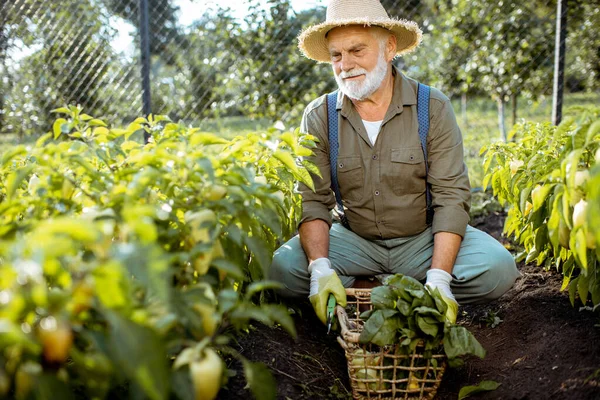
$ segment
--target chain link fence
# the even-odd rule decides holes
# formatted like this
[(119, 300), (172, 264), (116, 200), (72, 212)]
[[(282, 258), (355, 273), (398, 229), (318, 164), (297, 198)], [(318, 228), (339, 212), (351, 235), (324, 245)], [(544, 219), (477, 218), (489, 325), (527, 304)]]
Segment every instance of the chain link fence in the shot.
[[(317, 96), (336, 88), (330, 68), (303, 58), (297, 48), (296, 37), (302, 28), (325, 19), (325, 1), (258, 0), (213, 2), (197, 0), (146, 0), (148, 5), (151, 111), (196, 125), (238, 120), (246, 126), (257, 120), (280, 121), (290, 125), (298, 124), (303, 107)], [(79, 104), (90, 114), (116, 125), (127, 123), (143, 113), (140, 37), (140, 0), (4, 0), (0, 6), (0, 134), (37, 135), (50, 129), (52, 109), (67, 104)], [(392, 16), (416, 20), (425, 33), (423, 44), (416, 52), (395, 61), (410, 76), (438, 87), (451, 96), (483, 96), (504, 104), (516, 104), (518, 96), (535, 99), (552, 94), (556, 16), (556, 0), (521, 2), (510, 0), (449, 0), (441, 2), (430, 0), (381, 1)], [(567, 90), (595, 92), (600, 88), (600, 1), (570, 0), (569, 5), (566, 68)]]

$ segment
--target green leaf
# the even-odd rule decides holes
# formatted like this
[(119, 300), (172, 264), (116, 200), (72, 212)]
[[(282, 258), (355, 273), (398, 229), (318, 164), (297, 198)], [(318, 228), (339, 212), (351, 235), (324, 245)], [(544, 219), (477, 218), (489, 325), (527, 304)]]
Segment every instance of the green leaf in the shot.
[(446, 331), (443, 339), (445, 352), (449, 359), (453, 359), (459, 357), (470, 354), (483, 358), (485, 357), (486, 351), (472, 334), (463, 326), (454, 325), (449, 327)]
[(398, 299), (396, 305), (401, 314), (405, 316), (409, 316), (411, 312), (412, 308), (412, 304), (407, 301), (403, 299)]
[(12, 199), (14, 196), (17, 190), (22, 184), (26, 177), (30, 174), (34, 167), (33, 165), (26, 165), (26, 166), (15, 171), (11, 173), (6, 180), (6, 195), (8, 199)]
[(139, 246), (138, 251), (132, 252), (129, 246), (123, 245), (121, 246), (116, 246), (114, 257), (121, 262), (135, 279), (143, 284), (148, 291), (147, 295), (163, 304), (168, 303), (171, 287), (169, 283), (172, 279), (169, 270), (169, 260), (158, 247), (150, 246)]
[(27, 151), (25, 147), (21, 145), (17, 146), (15, 146), (5, 151), (2, 155), (1, 162), (2, 168), (6, 168), (8, 165), (14, 158), (27, 154)]
[(520, 210), (523, 215), (526, 209), (527, 203), (529, 200), (530, 195), (533, 189), (532, 187), (525, 187), (527, 188), (523, 188), (520, 194), (519, 209)]
[(69, 400), (75, 398), (72, 392), (67, 384), (57, 377), (57, 375), (48, 373), (45, 373), (35, 378), (34, 391), (32, 398), (36, 400), (49, 400), (60, 399)]
[(478, 393), (496, 390), (500, 385), (497, 381), (486, 381), (488, 380), (480, 382), (477, 386), (466, 386), (461, 388), (459, 394), (458, 400), (461, 400)]
[(64, 107), (62, 107), (55, 109), (51, 110), (51, 113), (59, 113), (70, 114), (71, 112), (68, 108)]
[(420, 298), (424, 297), (425, 293), (424, 286), (417, 280), (411, 277), (403, 275), (398, 274), (388, 280), (388, 285), (393, 288), (394, 292), (401, 298), (412, 304), (415, 297)]
[(67, 236), (76, 241), (88, 244), (93, 243), (99, 238), (99, 232), (96, 225), (90, 221), (66, 217), (57, 217), (59, 218), (50, 219), (43, 222), (38, 226), (38, 231), (48, 235), (62, 235)]
[(245, 299), (250, 300), (257, 293), (261, 292), (265, 290), (274, 289), (282, 289), (283, 285), (280, 282), (263, 280), (264, 281), (254, 282), (250, 284), (245, 295)]
[(242, 281), (244, 280), (244, 276), (243, 272), (239, 266), (232, 262), (224, 258), (218, 258), (211, 261), (211, 265), (217, 268), (218, 270), (226, 273), (235, 279)]
[(561, 168), (564, 167), (565, 175), (566, 179), (567, 187), (571, 188), (574, 187), (575, 180), (575, 176), (578, 169), (578, 165), (582, 154), (584, 150), (580, 149), (571, 152), (562, 163)]
[(422, 307), (418, 307), (414, 308), (413, 312), (423, 317), (429, 317), (433, 318), (439, 322), (444, 322), (445, 320), (445, 314), (443, 314), (435, 308), (426, 306), (420, 306)]
[(586, 138), (585, 144), (586, 146), (593, 141), (596, 135), (600, 134), (600, 120), (596, 121), (590, 125), (590, 126), (587, 133)]
[(311, 177), (309, 173), (306, 169), (302, 168), (297, 165), (295, 160), (291, 154), (286, 151), (279, 150), (273, 153), (273, 157), (277, 159), (289, 169), (295, 176), (298, 179), (312, 190), (314, 191), (314, 184)]
[(584, 274), (581, 274), (578, 278), (577, 287), (578, 291), (581, 301), (584, 306), (587, 302), (589, 293), (589, 277)]
[(259, 238), (254, 236), (253, 237), (245, 236), (243, 240), (250, 250), (258, 263), (262, 271), (262, 277), (267, 276), (267, 270), (271, 264), (272, 255), (265, 242)]
[(191, 377), (190, 373), (189, 368), (184, 368), (178, 369), (171, 372), (171, 387), (177, 398), (182, 400), (193, 399), (195, 398), (195, 391)]
[(396, 295), (395, 297), (393, 290), (389, 286), (381, 286), (373, 288), (371, 292), (371, 303), (375, 309), (392, 309), (396, 307), (395, 301)]
[(587, 269), (588, 264), (587, 261), (587, 243), (585, 234), (584, 229), (578, 229), (575, 235), (575, 253), (577, 254), (577, 258), (580, 263), (582, 269)]
[(196, 146), (201, 145), (224, 144), (226, 144), (230, 142), (214, 134), (210, 133), (194, 133), (190, 138), (190, 145), (195, 147)]
[(360, 343), (373, 343), (382, 346), (392, 344), (396, 342), (396, 338), (397, 332), (401, 325), (399, 319), (397, 312), (393, 310), (376, 310), (365, 323), (364, 328), (360, 335), (359, 340)]
[(576, 306), (575, 305), (575, 299), (577, 291), (579, 276), (573, 279), (572, 279), (569, 285), (569, 297), (572, 307)]
[(533, 207), (532, 211), (537, 211), (543, 205), (551, 190), (553, 189), (554, 185), (550, 185), (546, 185), (538, 186), (532, 192), (532, 201)]
[(570, 281), (574, 267), (574, 263), (575, 261), (573, 257), (571, 257), (563, 264), (562, 268), (564, 277), (563, 282), (563, 283), (560, 290), (563, 291), (569, 286)]
[(242, 362), (246, 379), (252, 393), (257, 400), (274, 400), (277, 394), (276, 389), (276, 382), (268, 368), (262, 363), (254, 363), (242, 358)]
[(68, 124), (66, 119), (60, 118), (54, 122), (53, 127), (53, 131), (54, 139), (56, 140), (63, 133), (68, 133)]
[(434, 288), (432, 291), (429, 287), (429, 291), (431, 295), (431, 296), (434, 300), (436, 308), (440, 315), (444, 318), (445, 315), (448, 307), (448, 304), (444, 301), (438, 288)]
[(280, 324), (292, 337), (296, 338), (297, 335), (293, 319), (290, 315), (286, 306), (282, 305), (263, 304), (261, 307), (268, 316), (276, 323)]
[[(428, 317), (417, 316), (416, 319), (418, 325), (422, 332), (435, 338), (439, 330), (439, 326), (440, 322), (434, 318)], [(443, 322), (442, 325), (443, 327)]]
[(106, 311), (105, 315), (109, 324), (109, 351), (111, 358), (115, 364), (115, 369), (122, 371), (126, 377), (135, 381), (144, 391), (151, 400), (161, 400), (166, 398), (170, 388), (170, 376), (165, 347), (158, 335), (150, 329), (134, 323), (111, 311)]
[(559, 209), (560, 205), (559, 204), (561, 196), (556, 196), (552, 202), (552, 207), (548, 221), (547, 226), (549, 239), (553, 247), (557, 249), (559, 245), (559, 231), (561, 214)]
[(233, 309), (236, 306), (239, 299), (239, 295), (236, 291), (229, 289), (223, 289), (218, 294), (218, 298), (219, 312), (222, 314), (226, 313)]

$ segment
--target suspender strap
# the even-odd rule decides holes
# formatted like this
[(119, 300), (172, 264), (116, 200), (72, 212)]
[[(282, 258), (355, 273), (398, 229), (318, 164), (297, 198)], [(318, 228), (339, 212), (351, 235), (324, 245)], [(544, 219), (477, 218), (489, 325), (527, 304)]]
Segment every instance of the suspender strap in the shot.
[(335, 91), (327, 95), (328, 134), (329, 140), (329, 148), (331, 179), (331, 187), (334, 192), (337, 205), (337, 211), (344, 227), (350, 230), (350, 227), (344, 212), (337, 176), (337, 162), (339, 150), (338, 130), (337, 96), (339, 91)]
[(430, 87), (420, 83), (418, 85), (417, 108), (419, 131), (419, 135), (424, 156), (426, 173), (426, 202), (427, 206), (426, 217), (427, 225), (431, 224), (433, 220), (433, 212), (430, 186), (428, 182), (427, 183), (429, 169), (427, 147), (427, 138), (429, 130), (429, 115), (430, 93)]

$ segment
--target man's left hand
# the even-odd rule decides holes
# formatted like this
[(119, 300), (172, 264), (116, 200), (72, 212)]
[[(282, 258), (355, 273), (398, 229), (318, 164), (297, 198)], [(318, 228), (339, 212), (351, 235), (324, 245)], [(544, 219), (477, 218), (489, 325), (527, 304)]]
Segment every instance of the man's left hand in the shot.
[(446, 318), (449, 322), (454, 324), (456, 321), (458, 313), (458, 304), (454, 296), (451, 291), (450, 284), (452, 280), (452, 275), (441, 269), (431, 269), (427, 271), (427, 277), (425, 285), (431, 289), (438, 289), (443, 299), (447, 305)]

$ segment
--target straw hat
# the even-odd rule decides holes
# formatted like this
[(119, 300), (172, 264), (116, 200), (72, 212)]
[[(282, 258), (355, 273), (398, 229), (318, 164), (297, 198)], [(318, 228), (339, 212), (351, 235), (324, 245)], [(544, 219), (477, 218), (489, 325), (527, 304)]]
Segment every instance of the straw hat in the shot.
[(417, 47), (422, 38), (422, 32), (414, 21), (391, 19), (379, 0), (331, 0), (327, 8), (326, 22), (312, 26), (302, 31), (298, 38), (299, 42), (299, 48), (306, 57), (322, 63), (331, 63), (326, 36), (329, 31), (337, 27), (349, 25), (378, 26), (388, 29), (397, 37), (398, 55), (409, 53)]

